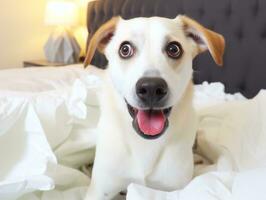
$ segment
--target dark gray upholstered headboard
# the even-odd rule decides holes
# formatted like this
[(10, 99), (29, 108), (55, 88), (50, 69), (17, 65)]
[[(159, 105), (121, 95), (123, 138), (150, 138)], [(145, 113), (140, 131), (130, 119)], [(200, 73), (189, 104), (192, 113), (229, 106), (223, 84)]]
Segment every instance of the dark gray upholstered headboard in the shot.
[[(195, 59), (193, 68), (195, 72), (194, 77), (194, 82), (198, 84), (204, 81), (213, 82), (220, 82), (224, 83), (228, 93), (240, 92), (249, 98), (254, 97), (261, 88), (266, 88), (266, 0), (100, 0), (98, 1), (89, 3), (88, 8), (88, 30), (90, 34), (88, 41), (98, 27), (113, 16), (120, 15), (126, 19), (142, 16), (148, 17), (151, 16), (160, 16), (173, 18), (180, 14), (185, 14), (195, 19), (207, 27), (223, 34), (226, 40), (226, 49), (223, 68), (216, 66), (208, 53), (203, 54)], [(97, 53), (94, 58), (92, 64), (101, 67), (105, 66), (106, 62), (103, 57)]]

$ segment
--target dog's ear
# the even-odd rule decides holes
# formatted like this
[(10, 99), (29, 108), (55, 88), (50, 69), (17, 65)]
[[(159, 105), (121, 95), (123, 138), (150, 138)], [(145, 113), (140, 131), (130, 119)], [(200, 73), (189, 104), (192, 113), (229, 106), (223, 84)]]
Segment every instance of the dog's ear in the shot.
[(207, 50), (209, 50), (210, 54), (218, 66), (223, 64), (223, 57), (225, 46), (225, 41), (223, 36), (206, 28), (197, 22), (190, 18), (182, 15), (178, 16), (177, 16), (176, 20), (178, 20), (183, 26), (186, 36), (192, 39), (193, 43), (196, 45), (195, 48), (194, 57), (198, 54)]
[(99, 28), (92, 37), (89, 44), (84, 64), (85, 68), (86, 67), (90, 64), (95, 52), (97, 48), (102, 54), (106, 46), (112, 37), (116, 28), (116, 26), (118, 22), (120, 19), (120, 17), (113, 17), (112, 19), (108, 21)]

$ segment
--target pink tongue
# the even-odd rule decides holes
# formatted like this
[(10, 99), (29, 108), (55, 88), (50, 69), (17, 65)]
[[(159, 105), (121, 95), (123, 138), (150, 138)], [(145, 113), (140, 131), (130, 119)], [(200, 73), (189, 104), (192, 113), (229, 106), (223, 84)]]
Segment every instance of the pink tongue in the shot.
[(147, 111), (139, 110), (136, 117), (137, 117), (137, 121), (140, 129), (144, 134), (153, 136), (159, 134), (163, 131), (166, 119), (162, 111)]

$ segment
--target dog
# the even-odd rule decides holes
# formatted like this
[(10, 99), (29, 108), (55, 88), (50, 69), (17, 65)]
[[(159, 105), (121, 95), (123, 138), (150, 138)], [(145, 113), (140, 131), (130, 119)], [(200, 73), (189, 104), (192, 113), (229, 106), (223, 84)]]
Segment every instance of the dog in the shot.
[(101, 116), (99, 120), (99, 134), (97, 140), (96, 155), (92, 173), (92, 179), (87, 193), (86, 200), (109, 200), (121, 191), (125, 190), (130, 183), (141, 184), (158, 190), (171, 191), (183, 188), (193, 177), (193, 156), (192, 149), (196, 135), (197, 123), (196, 115), (192, 103), (193, 93), (192, 72), (192, 60), (200, 53), (208, 50), (217, 65), (222, 65), (225, 43), (223, 36), (206, 28), (187, 16), (179, 15), (174, 19), (156, 17), (125, 20), (120, 17), (114, 17), (99, 28), (93, 36), (89, 44), (85, 62), (85, 68), (89, 65), (97, 49), (105, 55), (108, 61), (108, 67), (103, 73), (104, 85), (100, 94), (100, 102)]

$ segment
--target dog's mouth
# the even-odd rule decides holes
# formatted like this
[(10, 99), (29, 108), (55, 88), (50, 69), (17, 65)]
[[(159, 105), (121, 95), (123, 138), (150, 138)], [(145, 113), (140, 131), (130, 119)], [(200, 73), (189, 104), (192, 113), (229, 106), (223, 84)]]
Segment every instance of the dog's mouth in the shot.
[(128, 110), (130, 114), (133, 119), (132, 125), (136, 132), (141, 136), (146, 139), (156, 139), (160, 137), (165, 131), (168, 127), (169, 121), (168, 123), (168, 118), (170, 114), (172, 107), (171, 107), (164, 109), (147, 109), (143, 110), (132, 107), (131, 105), (126, 102), (127, 104)]

